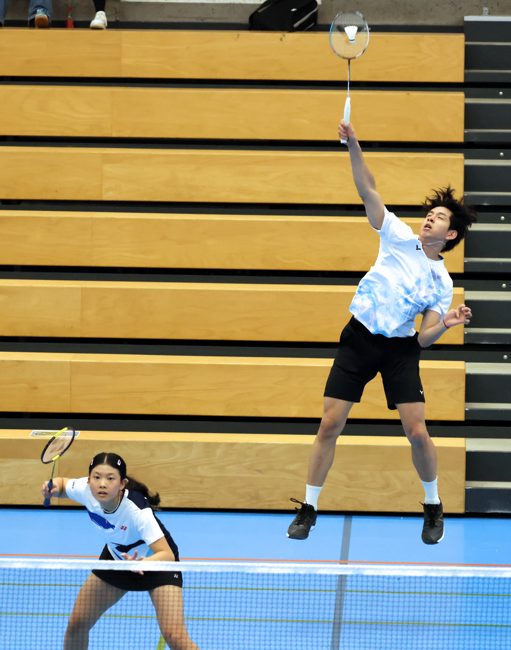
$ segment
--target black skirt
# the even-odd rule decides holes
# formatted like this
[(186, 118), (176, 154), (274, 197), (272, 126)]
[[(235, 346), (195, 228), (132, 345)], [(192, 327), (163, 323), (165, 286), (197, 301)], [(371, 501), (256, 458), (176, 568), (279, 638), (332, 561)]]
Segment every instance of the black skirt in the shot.
[[(92, 570), (92, 573), (105, 582), (120, 589), (127, 591), (149, 591), (161, 586), (168, 585), (182, 587), (182, 574), (178, 571), (148, 571), (141, 575), (129, 570)], [(101, 560), (114, 560), (109, 550), (107, 545), (105, 545), (99, 558)], [(144, 569), (142, 564), (141, 569)]]

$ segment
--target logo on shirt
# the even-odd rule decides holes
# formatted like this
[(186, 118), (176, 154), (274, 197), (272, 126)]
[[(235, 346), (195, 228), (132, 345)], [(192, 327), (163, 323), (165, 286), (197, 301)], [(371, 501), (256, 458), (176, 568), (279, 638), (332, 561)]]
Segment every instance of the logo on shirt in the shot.
[(121, 525), (120, 528), (120, 530), (125, 531), (127, 530), (127, 526), (125, 525)]
[(416, 249), (417, 251), (421, 251), (423, 249), (418, 245), (420, 244), (416, 244)]

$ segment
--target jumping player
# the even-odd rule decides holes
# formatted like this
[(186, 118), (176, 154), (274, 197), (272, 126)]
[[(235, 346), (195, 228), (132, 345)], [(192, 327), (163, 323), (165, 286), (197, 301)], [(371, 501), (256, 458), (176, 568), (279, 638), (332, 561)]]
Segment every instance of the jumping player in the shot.
[[(425, 491), (422, 539), (425, 544), (437, 544), (444, 535), (443, 508), (438, 494), (436, 450), (426, 428), (424, 394), (419, 374), (420, 349), (429, 347), (449, 328), (470, 323), (471, 309), (463, 304), (450, 310), (453, 283), (445, 267), (441, 252), (451, 250), (464, 238), (467, 229), (476, 219), (476, 213), (456, 198), (450, 186), (436, 191), (424, 203), (426, 214), (418, 236), (394, 214), (388, 211), (376, 189), (375, 180), (365, 162), (361, 148), (352, 125), (341, 121), (338, 130), (340, 139), (347, 139), (354, 182), (364, 205), (369, 222), (380, 238), (380, 248), (376, 262), (361, 280), (350, 307), (351, 319), (341, 334), (338, 350), (325, 387), (323, 416), (310, 454), (304, 503), (293, 499), (300, 507), (288, 530), (288, 538), (306, 539), (316, 522), (318, 498), (334, 458), (337, 437), (341, 434), (353, 404), (360, 401), (365, 386), (377, 373), (381, 373), (389, 409), (397, 409), (406, 435), (411, 444), (412, 460)], [(414, 322), (418, 313), (423, 315), (420, 331), (415, 333)]]

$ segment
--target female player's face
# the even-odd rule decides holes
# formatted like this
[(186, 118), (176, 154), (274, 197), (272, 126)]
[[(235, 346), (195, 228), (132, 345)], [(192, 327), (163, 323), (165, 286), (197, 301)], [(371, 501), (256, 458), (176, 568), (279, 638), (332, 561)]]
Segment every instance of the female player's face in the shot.
[(102, 464), (93, 468), (89, 475), (89, 485), (93, 495), (104, 509), (110, 509), (117, 506), (120, 494), (128, 481), (122, 479), (118, 470), (106, 464)]

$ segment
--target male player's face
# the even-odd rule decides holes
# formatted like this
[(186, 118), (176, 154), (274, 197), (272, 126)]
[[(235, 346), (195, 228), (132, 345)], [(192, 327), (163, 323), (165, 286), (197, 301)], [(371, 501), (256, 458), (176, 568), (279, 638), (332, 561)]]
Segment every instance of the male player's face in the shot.
[(424, 220), (420, 230), (419, 238), (424, 245), (431, 245), (442, 242), (444, 243), (448, 240), (456, 238), (457, 232), (450, 227), (450, 221), (452, 214), (450, 210), (442, 206), (438, 206), (429, 211)]
[(116, 506), (118, 502), (119, 493), (125, 486), (127, 480), (122, 480), (118, 470), (106, 464), (95, 466), (89, 476), (89, 486), (94, 497), (99, 501), (103, 508), (109, 509), (109, 506)]

